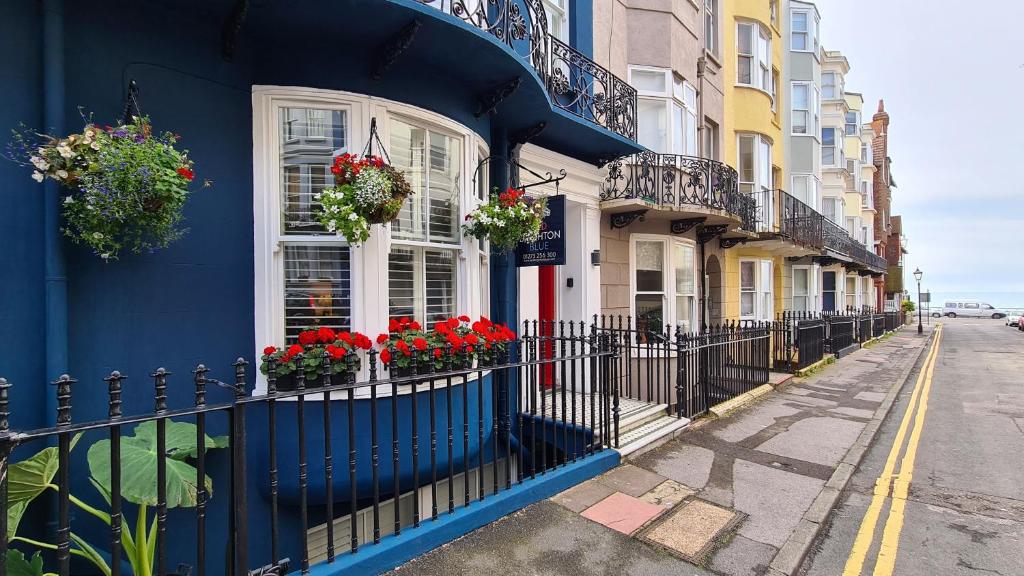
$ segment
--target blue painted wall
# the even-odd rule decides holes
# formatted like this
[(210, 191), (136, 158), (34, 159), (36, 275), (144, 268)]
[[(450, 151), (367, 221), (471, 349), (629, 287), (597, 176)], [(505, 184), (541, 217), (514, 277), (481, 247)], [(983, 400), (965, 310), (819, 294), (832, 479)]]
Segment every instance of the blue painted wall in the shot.
[[(379, 45), (350, 45), (329, 34), (269, 34), (243, 30), (233, 61), (225, 61), (220, 53), (222, 23), (233, 1), (159, 2), (76, 0), (65, 5), (65, 122), (69, 131), (79, 129), (79, 106), (101, 123), (114, 123), (122, 113), (128, 79), (139, 83), (141, 111), (151, 116), (155, 129), (176, 131), (196, 162), (197, 180), (211, 179), (213, 188), (196, 190), (184, 209), (188, 235), (168, 249), (152, 254), (124, 254), (118, 262), (105, 263), (81, 247), (65, 244), (68, 285), (68, 351), (70, 372), (81, 380), (73, 389), (73, 420), (101, 419), (107, 412), (106, 385), (101, 378), (116, 368), (129, 376), (123, 389), (126, 414), (152, 410), (153, 381), (147, 376), (160, 365), (170, 370), (169, 401), (172, 408), (192, 405), (193, 393), (190, 371), (201, 361), (213, 369), (211, 376), (229, 381), (232, 361), (239, 356), (251, 357), (253, 343), (252, 84), (278, 84), (349, 90), (411, 103), (446, 114), (491, 140), (491, 117), (476, 118), (474, 93), (465, 91), (457, 70), (431, 69), (427, 54), (397, 63), (393, 73), (376, 82), (368, 78), (369, 63), (379, 54)], [(42, 228), (44, 196), (27, 169), (0, 160), (0, 214), (4, 215), (0, 271), (0, 374), (12, 381), (12, 428), (23, 429), (46, 425), (54, 419), (42, 398), (55, 392), (44, 384), (58, 375), (45, 373)], [(0, 3), (0, 50), (6, 61), (0, 72), (3, 89), (0, 124), (3, 132), (22, 123), (43, 129), (41, 3), (23, 0)], [(215, 574), (223, 566), (228, 497), (227, 451), (219, 451), (208, 458), (215, 489), (208, 521), (211, 538), (209, 568)], [(269, 531), (263, 479), (249, 477), (253, 563), (267, 556), (266, 542), (254, 536)], [(250, 471), (265, 468), (265, 408), (250, 409)], [(585, 52), (590, 53), (590, 0), (574, 0), (572, 30)], [(369, 2), (310, 2), (306, 19), (314, 22), (319, 9), (342, 10)], [(190, 539), (171, 538), (170, 558), (188, 562), (194, 552)], [(514, 299), (502, 294), (500, 282), (493, 291), (510, 323), (515, 323)], [(73, 458), (73, 475), (83, 480), (86, 450), (79, 448)], [(283, 534), (296, 534), (294, 508), (282, 518)], [(190, 522), (192, 511), (171, 510), (172, 523)], [(228, 392), (210, 388), (209, 403), (229, 401)], [(227, 419), (212, 417), (210, 433), (224, 433)], [(81, 480), (72, 491), (90, 498), (94, 490)], [(75, 517), (78, 527), (99, 530), (87, 518)], [(335, 475), (345, 478), (338, 491), (346, 489), (347, 469), (338, 466)], [(41, 446), (21, 448), (15, 457), (25, 457)], [(361, 411), (361, 442), (369, 431)], [(514, 278), (514, 269), (502, 268), (502, 279)], [(390, 420), (383, 419), (382, 430), (390, 439)], [(424, 52), (444, 50), (444, 46), (421, 46)], [(294, 451), (294, 444), (282, 443), (284, 453)], [(312, 412), (319, 418), (319, 404), (309, 403)], [(83, 439), (83, 448), (99, 436)]]

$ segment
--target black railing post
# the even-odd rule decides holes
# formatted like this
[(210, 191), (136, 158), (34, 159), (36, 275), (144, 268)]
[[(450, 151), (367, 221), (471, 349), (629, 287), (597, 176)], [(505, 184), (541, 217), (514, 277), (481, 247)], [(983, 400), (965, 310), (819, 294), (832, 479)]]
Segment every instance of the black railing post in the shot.
[[(110, 504), (111, 511), (110, 534), (111, 576), (118, 576), (120, 572), (122, 540), (121, 528), (122, 524), (121, 493), (120, 436), (120, 426), (112, 425), (109, 432), (110, 446), (111, 475), (110, 490), (111, 497)], [(108, 419), (113, 422), (120, 420), (122, 413), (122, 383), (125, 377), (115, 370), (105, 380), (108, 384)]]
[(247, 362), (242, 358), (238, 358), (234, 364), (235, 368), (234, 402), (231, 412), (231, 436), (230, 440), (232, 459), (232, 511), (233, 573), (237, 576), (246, 576), (248, 567), (248, 523), (246, 453), (246, 433), (245, 404), (239, 402), (245, 395), (245, 369)]
[[(166, 532), (167, 510), (166, 475), (166, 418), (158, 418), (156, 422), (157, 464), (157, 503), (156, 512), (157, 534), (157, 550), (156, 559), (157, 575), (162, 576), (166, 575)], [(166, 394), (167, 386), (166, 379), (169, 374), (164, 368), (159, 368), (150, 376), (154, 378), (155, 388), (155, 414), (159, 416), (167, 412)]]
[(0, 550), (5, 551), (0, 556), (0, 576), (7, 576), (6, 553), (8, 549), (8, 516), (6, 512), (8, 508), (9, 491), (8, 476), (8, 461), (13, 448), (13, 443), (11, 439), (9, 423), (9, 390), (12, 386), (5, 378), (0, 378)]
[[(61, 576), (68, 576), (70, 572), (70, 512), (69, 508), (70, 496), (70, 445), (71, 435), (67, 432), (61, 432), (58, 436), (58, 510), (57, 553), (58, 571)], [(68, 428), (71, 424), (71, 387), (78, 381), (65, 374), (53, 383), (57, 389), (57, 415), (56, 424), (58, 428)]]
[[(198, 576), (205, 576), (206, 570), (206, 509), (207, 493), (205, 483), (206, 472), (205, 467), (205, 457), (206, 449), (205, 440), (206, 434), (205, 413), (201, 411), (196, 414), (196, 440), (197, 444), (196, 467), (197, 504), (196, 509), (196, 531), (197, 553), (196, 560)], [(194, 403), (197, 410), (206, 407), (206, 385), (204, 373), (199, 370), (204, 367), (200, 365), (193, 373), (194, 387)], [(114, 524), (112, 520), (112, 528)]]

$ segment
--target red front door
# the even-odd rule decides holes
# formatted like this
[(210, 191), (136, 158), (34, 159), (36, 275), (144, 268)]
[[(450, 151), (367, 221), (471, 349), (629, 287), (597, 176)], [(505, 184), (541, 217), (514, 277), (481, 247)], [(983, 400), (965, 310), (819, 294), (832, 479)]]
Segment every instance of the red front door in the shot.
[[(556, 273), (555, 266), (542, 266), (538, 268), (539, 291), (539, 309), (538, 313), (542, 331), (542, 342), (541, 357), (547, 360), (554, 357), (555, 348), (554, 343), (550, 338), (556, 334), (555, 320), (556, 312), (556, 295), (555, 291)], [(554, 363), (543, 364), (541, 380), (544, 388), (551, 388), (554, 384)]]

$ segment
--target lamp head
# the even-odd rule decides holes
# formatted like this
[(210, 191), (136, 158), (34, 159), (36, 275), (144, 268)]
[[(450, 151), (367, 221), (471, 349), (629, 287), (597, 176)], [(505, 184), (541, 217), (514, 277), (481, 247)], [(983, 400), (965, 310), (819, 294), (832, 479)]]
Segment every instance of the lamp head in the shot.
[(918, 268), (912, 273), (918, 283), (922, 280), (923, 272)]

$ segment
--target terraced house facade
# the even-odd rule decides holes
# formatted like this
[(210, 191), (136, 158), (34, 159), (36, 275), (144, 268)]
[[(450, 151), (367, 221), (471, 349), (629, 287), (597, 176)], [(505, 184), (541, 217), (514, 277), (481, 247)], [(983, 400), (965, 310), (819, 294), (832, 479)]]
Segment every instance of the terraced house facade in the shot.
[[(143, 146), (159, 131), (176, 132), (192, 163), (166, 170), (187, 193), (181, 213), (188, 231), (167, 245), (107, 259), (64, 237), (69, 206), (84, 199), (83, 180), (33, 177), (31, 167), (0, 163), (0, 206), (15, 230), (0, 257), (0, 378), (0, 500), (10, 511), (0, 535), (0, 566), (36, 552), (55, 573), (122, 573), (265, 574), (376, 574), (617, 465), (622, 457), (671, 436), (716, 405), (768, 382), (769, 372), (815, 361), (797, 346), (797, 327), (779, 316), (880, 307), (894, 290), (883, 290), (901, 224), (889, 214), (892, 189), (885, 111), (864, 124), (862, 97), (844, 90), (845, 57), (822, 49), (815, 4), (793, 0), (363, 0), (272, 3), (233, 0), (158, 2), (44, 0), (0, 6), (0, 44), (11, 61), (0, 73), (9, 96), (0, 127), (32, 126), (53, 134)], [(409, 187), (385, 215), (375, 214), (361, 242), (325, 224), (325, 192), (347, 184), (337, 168), (355, 157), (371, 175), (386, 165)], [(510, 192), (543, 206), (541, 228), (508, 245), (470, 234), (463, 225)], [(35, 462), (45, 462), (38, 490), (23, 489)], [(170, 209), (164, 202), (138, 202), (146, 214)], [(150, 165), (130, 177), (149, 181)]]

